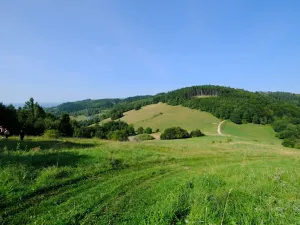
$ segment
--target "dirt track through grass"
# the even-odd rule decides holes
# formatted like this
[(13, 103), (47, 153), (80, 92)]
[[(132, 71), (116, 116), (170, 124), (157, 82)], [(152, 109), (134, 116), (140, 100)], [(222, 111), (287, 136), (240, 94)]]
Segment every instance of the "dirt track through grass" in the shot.
[(218, 124), (218, 134), (222, 136), (223, 135), (222, 132), (222, 126), (224, 122), (225, 124), (226, 120), (224, 120)]

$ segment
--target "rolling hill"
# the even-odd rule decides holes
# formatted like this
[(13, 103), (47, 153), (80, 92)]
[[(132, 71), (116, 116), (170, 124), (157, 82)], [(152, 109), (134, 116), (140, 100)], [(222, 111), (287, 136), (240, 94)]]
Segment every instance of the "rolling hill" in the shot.
[[(169, 127), (178, 126), (190, 131), (195, 129), (199, 129), (207, 135), (211, 135), (215, 136), (218, 135), (217, 128), (221, 120), (209, 113), (196, 110), (181, 106), (171, 106), (164, 103), (158, 103), (143, 107), (139, 110), (132, 110), (124, 113), (124, 117), (119, 120), (132, 124), (135, 128), (141, 127), (145, 128), (150, 126), (155, 132), (157, 128), (161, 131)], [(255, 141), (278, 143), (281, 141), (274, 136), (276, 134), (270, 125), (247, 124), (237, 125), (227, 120), (222, 126), (222, 135), (228, 136)], [(107, 119), (101, 122), (102, 124), (111, 120)]]
[[(272, 125), (279, 138), (284, 140), (282, 143), (286, 146), (300, 148), (300, 98), (297, 94), (281, 92), (253, 92), (241, 89), (210, 85), (186, 87), (165, 93), (160, 93), (153, 96), (137, 96), (124, 99), (116, 99), (88, 100), (72, 103), (63, 104), (53, 109), (57, 114), (62, 113), (64, 109), (69, 110), (72, 116), (84, 115), (89, 116), (90, 120), (80, 123), (88, 126), (97, 122), (105, 118), (121, 119), (136, 126), (152, 126), (153, 130), (160, 129), (164, 129), (168, 126), (172, 125), (185, 127), (189, 130), (202, 125), (204, 133), (206, 128), (208, 133), (212, 133), (213, 128), (208, 128), (207, 124), (198, 122), (202, 120), (206, 120), (211, 123), (207, 116), (195, 118), (195, 114), (189, 115), (187, 110), (185, 113), (177, 112), (177, 107), (174, 112), (170, 112), (166, 108), (166, 116), (159, 108), (154, 107), (152, 112), (147, 107), (142, 109), (142, 114), (134, 112), (142, 107), (153, 105), (161, 102), (170, 106), (179, 107), (183, 106), (198, 111), (210, 113), (215, 117), (221, 120), (229, 120), (236, 124), (241, 124)], [(190, 122), (181, 122), (183, 115), (188, 115)], [(239, 133), (253, 134), (256, 132), (245, 132), (239, 128)], [(102, 118), (91, 116), (99, 114), (100, 111), (102, 114)], [(251, 125), (246, 126), (251, 130)], [(76, 117), (77, 121), (82, 118)]]
[(134, 125), (135, 129), (141, 126), (145, 128), (150, 127), (155, 131), (156, 129), (163, 130), (170, 127), (178, 126), (183, 128), (189, 131), (196, 129), (201, 129), (204, 133), (211, 134), (217, 134), (217, 127), (220, 120), (209, 113), (191, 109), (185, 107), (179, 106), (170, 106), (166, 104), (162, 103), (150, 105), (144, 107), (139, 110), (132, 110), (128, 112), (124, 113), (124, 117), (121, 120)]

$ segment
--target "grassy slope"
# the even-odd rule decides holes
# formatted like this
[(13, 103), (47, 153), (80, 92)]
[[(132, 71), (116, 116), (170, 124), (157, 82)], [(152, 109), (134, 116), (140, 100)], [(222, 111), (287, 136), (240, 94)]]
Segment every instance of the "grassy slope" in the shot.
[(81, 115), (77, 116), (70, 116), (70, 118), (77, 121), (81, 121), (88, 120), (88, 117), (84, 115)]
[[(300, 182), (300, 151), (284, 148), (278, 144), (270, 144), (247, 141), (238, 137), (233, 137), (233, 142), (226, 143), (227, 137), (207, 136), (202, 138), (168, 141), (151, 141), (144, 143), (122, 143), (93, 140), (66, 139), (60, 142), (40, 139), (26, 140), (19, 148), (40, 146), (43, 150), (39, 152), (27, 151), (1, 151), (0, 169), (0, 223), (9, 224), (134, 224), (183, 224), (187, 221), (191, 224), (264, 224), (298, 224), (300, 219), (300, 198), (299, 194)], [(16, 148), (17, 140), (0, 140), (0, 149), (7, 145), (7, 149)]]
[(222, 133), (227, 134), (231, 136), (241, 137), (242, 138), (251, 140), (273, 142), (279, 143), (280, 141), (279, 139), (275, 137), (275, 132), (271, 126), (269, 125), (264, 125), (248, 124), (238, 125), (233, 123), (229, 121), (226, 121), (222, 126)]
[(202, 131), (207, 134), (216, 134), (219, 121), (217, 118), (208, 113), (197, 110), (193, 110), (185, 107), (179, 106), (171, 106), (162, 103), (158, 103), (144, 107), (137, 111), (134, 110), (124, 113), (125, 116), (120, 120), (122, 120), (130, 124), (133, 124), (136, 129), (141, 126), (145, 128), (150, 127), (154, 130), (158, 129), (163, 130), (167, 128), (175, 126), (179, 126), (190, 131), (198, 128)]

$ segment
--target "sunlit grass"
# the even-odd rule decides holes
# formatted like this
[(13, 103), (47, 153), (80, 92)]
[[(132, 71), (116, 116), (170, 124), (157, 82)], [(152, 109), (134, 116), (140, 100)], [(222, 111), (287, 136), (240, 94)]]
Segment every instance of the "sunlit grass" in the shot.
[[(226, 136), (207, 136), (199, 138), (169, 141), (154, 140), (141, 143), (131, 142), (124, 143), (89, 139), (62, 139), (58, 141), (35, 138), (26, 139), (24, 143), (18, 144), (18, 138), (0, 141), (1, 156), (0, 163), (0, 222), (4, 224), (163, 224), (300, 224), (300, 198), (299, 194), (300, 184), (300, 150), (288, 149), (275, 142), (247, 140), (243, 137), (232, 136), (230, 142)], [(40, 150), (31, 150), (39, 146)]]

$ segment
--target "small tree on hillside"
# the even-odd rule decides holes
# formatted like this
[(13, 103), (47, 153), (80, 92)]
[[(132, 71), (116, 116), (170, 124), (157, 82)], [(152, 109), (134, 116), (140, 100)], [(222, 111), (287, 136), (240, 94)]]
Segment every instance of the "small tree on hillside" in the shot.
[(139, 127), (137, 130), (137, 134), (143, 134), (144, 132), (144, 128), (143, 127)]
[(152, 132), (152, 129), (149, 127), (146, 128), (144, 133), (149, 134), (153, 133)]

